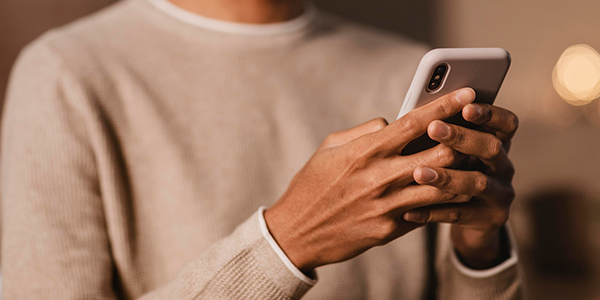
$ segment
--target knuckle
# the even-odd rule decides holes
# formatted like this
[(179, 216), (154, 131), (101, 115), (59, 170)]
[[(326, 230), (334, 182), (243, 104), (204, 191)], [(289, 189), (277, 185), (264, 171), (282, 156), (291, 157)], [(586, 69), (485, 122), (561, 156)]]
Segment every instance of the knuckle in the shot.
[(439, 187), (444, 188), (442, 187), (447, 187), (451, 185), (453, 179), (451, 173), (444, 171), (446, 170), (441, 170), (443, 171), (439, 172)]
[(388, 123), (384, 118), (380, 117), (378, 118), (374, 118), (376, 119), (371, 120), (372, 125), (374, 129), (380, 130), (384, 128), (388, 125)]
[(364, 185), (367, 189), (365, 193), (372, 197), (377, 197), (383, 194), (386, 190), (387, 185), (385, 180), (380, 179), (378, 176), (366, 176), (368, 177), (364, 179)]
[(456, 199), (458, 195), (453, 193), (447, 192), (440, 190), (439, 189), (439, 194), (438, 198), (443, 202), (452, 202), (452, 200)]
[(393, 206), (391, 206), (387, 203), (378, 201), (371, 201), (375, 204), (370, 207), (369, 208), (374, 219), (378, 219), (383, 218), (388, 215), (389, 215), (392, 210), (393, 210)]
[(449, 147), (440, 147), (439, 151), (437, 153), (437, 160), (440, 164), (443, 167), (447, 167), (451, 166), (455, 164), (458, 158), (458, 156), (457, 152), (453, 149)]
[(364, 143), (364, 154), (368, 157), (380, 157), (385, 156), (388, 152), (388, 141), (380, 137), (377, 137), (371, 141), (369, 142), (371, 143)]
[(393, 236), (394, 232), (397, 230), (398, 226), (395, 221), (387, 220), (383, 222), (382, 222), (374, 232), (374, 236), (373, 237), (378, 243), (380, 245), (387, 244), (385, 243), (389, 242), (391, 236)]
[(448, 212), (448, 214), (449, 222), (454, 223), (458, 223), (463, 220), (463, 215), (461, 211), (458, 209), (453, 209)]
[(509, 132), (513, 133), (516, 132), (519, 127), (519, 118), (514, 113), (510, 112), (511, 116), (509, 119)]
[(362, 143), (354, 146), (350, 154), (351, 159), (349, 163), (353, 169), (362, 169), (374, 162), (375, 159), (385, 156), (387, 152), (385, 143), (377, 139), (373, 139), (370, 143)]
[(502, 226), (508, 222), (509, 216), (509, 210), (499, 209), (492, 214), (493, 216), (491, 219), (493, 224), (496, 226)]
[(349, 163), (349, 166), (351, 170), (360, 170), (364, 169), (369, 165), (370, 161), (370, 154), (366, 152), (360, 152), (362, 153), (357, 153)]
[(443, 100), (439, 102), (438, 106), (436, 107), (439, 113), (444, 116), (451, 116), (455, 114), (455, 111), (456, 101), (451, 98), (455, 96), (451, 94), (451, 95), (446, 96)]
[(465, 135), (463, 130), (459, 129), (460, 130), (451, 129), (450, 132), (450, 136), (453, 141), (454, 144), (457, 145), (463, 145), (465, 144), (467, 139)]
[(409, 113), (407, 114), (401, 118), (400, 126), (399, 130), (401, 130), (401, 132), (406, 134), (410, 136), (415, 135), (416, 135), (422, 130), (420, 129), (424, 127), (421, 121), (417, 118), (416, 118), (414, 114)]
[(475, 191), (477, 195), (481, 195), (487, 193), (490, 187), (490, 178), (484, 175), (482, 173), (481, 176), (478, 176), (475, 182)]
[(326, 138), (324, 142), (325, 145), (329, 145), (337, 143), (335, 142), (340, 139), (341, 133), (339, 132), (334, 132), (330, 134), (329, 134)]
[(495, 159), (499, 157), (500, 157), (503, 152), (503, 144), (499, 139), (495, 138), (494, 138), (488, 147), (487, 155), (486, 159), (491, 160)]

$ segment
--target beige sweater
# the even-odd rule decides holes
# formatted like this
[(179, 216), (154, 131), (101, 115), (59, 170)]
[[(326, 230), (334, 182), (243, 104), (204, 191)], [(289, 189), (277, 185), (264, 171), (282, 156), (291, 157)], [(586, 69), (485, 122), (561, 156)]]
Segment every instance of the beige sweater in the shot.
[[(297, 278), (282, 262), (260, 232), (257, 208), (275, 203), (291, 179), (330, 132), (345, 129), (380, 115), (393, 121), (424, 49), (406, 40), (372, 31), (320, 13), (309, 26), (288, 34), (261, 36), (222, 33), (200, 28), (171, 17), (144, 0), (127, 0), (71, 25), (49, 32), (24, 50), (12, 74), (3, 120), (1, 174), (3, 300), (18, 299), (309, 299), (420, 299), (424, 293), (426, 275), (425, 234), (419, 229), (383, 247), (375, 248), (352, 260), (318, 269), (319, 282), (313, 287)], [(519, 296), (520, 285), (515, 266), (487, 274), (463, 272), (452, 261), (446, 231), (442, 230), (437, 262), (439, 293), (442, 299), (513, 299)]]

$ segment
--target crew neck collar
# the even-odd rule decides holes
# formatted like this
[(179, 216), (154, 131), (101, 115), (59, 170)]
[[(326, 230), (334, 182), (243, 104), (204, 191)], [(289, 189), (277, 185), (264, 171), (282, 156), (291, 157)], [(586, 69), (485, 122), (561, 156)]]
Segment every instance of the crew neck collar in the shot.
[(314, 18), (316, 14), (316, 8), (311, 5), (307, 6), (305, 12), (299, 16), (287, 21), (275, 23), (263, 24), (259, 24), (239, 23), (226, 21), (210, 18), (193, 13), (179, 7), (167, 0), (147, 0), (163, 12), (181, 21), (198, 27), (214, 31), (234, 34), (247, 35), (262, 36), (279, 35), (291, 33), (298, 31), (306, 27)]

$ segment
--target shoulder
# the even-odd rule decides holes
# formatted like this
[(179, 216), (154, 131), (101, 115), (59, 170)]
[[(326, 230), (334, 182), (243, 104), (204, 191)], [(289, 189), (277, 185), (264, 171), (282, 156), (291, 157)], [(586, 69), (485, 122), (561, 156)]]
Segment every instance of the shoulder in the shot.
[(143, 16), (139, 11), (142, 6), (142, 0), (124, 0), (108, 6), (94, 13), (67, 24), (63, 26), (51, 29), (36, 40), (33, 44), (45, 43), (59, 51), (67, 51), (68, 47), (79, 49), (80, 47), (101, 45), (105, 49), (112, 47), (111, 41), (125, 38), (130, 35), (132, 31), (139, 27)]
[(15, 68), (19, 68), (19, 63), (26, 63), (33, 60), (43, 60), (43, 65), (59, 64), (70, 69), (75, 73), (94, 66), (105, 64), (107, 60), (118, 58), (120, 53), (125, 52), (128, 44), (135, 44), (135, 35), (145, 23), (144, 16), (140, 11), (143, 5), (142, 0), (126, 0), (118, 2), (99, 11), (68, 24), (48, 31), (25, 47), (21, 52)]
[[(121, 54), (127, 51), (127, 45), (120, 45), (119, 41), (126, 41), (131, 42), (131, 37), (141, 24), (143, 16), (137, 12), (142, 0), (126, 0), (120, 1), (97, 12), (68, 24), (48, 31), (25, 47), (19, 55), (11, 72), (7, 98), (15, 99), (7, 102), (35, 105), (41, 101), (49, 100), (51, 94), (56, 94), (56, 90), (66, 85), (71, 92), (75, 87), (81, 91), (95, 86), (106, 81), (106, 71), (113, 63), (123, 59)], [(45, 97), (31, 97), (29, 93), (34, 93)]]

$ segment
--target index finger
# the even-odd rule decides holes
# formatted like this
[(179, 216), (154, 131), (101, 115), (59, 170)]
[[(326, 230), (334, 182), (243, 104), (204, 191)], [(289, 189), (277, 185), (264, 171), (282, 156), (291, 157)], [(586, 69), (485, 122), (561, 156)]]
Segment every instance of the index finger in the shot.
[(443, 96), (431, 102), (408, 113), (401, 118), (395, 121), (386, 127), (381, 131), (379, 136), (385, 143), (387, 149), (393, 152), (398, 152), (403, 148), (411, 141), (424, 134), (427, 130), (428, 125), (433, 121), (446, 119), (459, 113), (464, 107), (475, 99), (475, 91), (470, 88), (464, 88)]
[(466, 121), (487, 127), (495, 131), (499, 139), (506, 143), (513, 137), (517, 129), (518, 129), (519, 121), (518, 117), (512, 112), (506, 109), (487, 104), (479, 103), (476, 103), (467, 105), (463, 111), (463, 116)]

